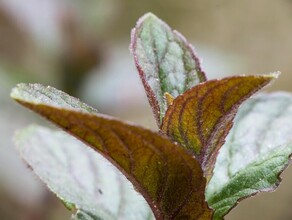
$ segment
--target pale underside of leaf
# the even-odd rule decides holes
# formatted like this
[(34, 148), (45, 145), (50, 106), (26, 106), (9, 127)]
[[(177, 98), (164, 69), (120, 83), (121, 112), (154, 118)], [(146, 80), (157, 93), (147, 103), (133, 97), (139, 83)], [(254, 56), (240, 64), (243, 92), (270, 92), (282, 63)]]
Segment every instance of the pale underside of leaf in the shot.
[[(247, 101), (240, 109), (235, 119), (234, 126), (227, 137), (226, 142), (220, 150), (214, 171), (214, 175), (208, 185), (206, 192), (207, 199), (210, 205), (216, 209), (215, 219), (220, 219), (230, 211), (241, 199), (249, 197), (254, 194), (261, 191), (269, 191), (274, 189), (278, 186), (280, 181), (278, 177), (290, 162), (289, 158), (292, 152), (292, 95), (288, 93), (278, 92), (279, 93), (261, 94)], [(233, 190), (228, 193), (227, 189)], [(231, 194), (236, 191), (239, 191), (233, 195)]]
[(162, 127), (162, 131), (167, 135), (194, 154), (202, 166), (208, 182), (213, 174), (214, 166), (219, 149), (224, 143), (226, 137), (233, 124), (233, 120), (239, 106), (245, 100), (257, 91), (269, 83), (272, 79), (277, 78), (278, 73), (265, 75), (246, 75), (230, 77), (219, 80), (211, 80), (200, 84), (192, 88), (176, 98), (167, 110)]
[[(84, 210), (75, 216), (82, 220), (81, 216), (90, 216), (94, 219), (113, 220), (117, 219), (122, 220), (134, 220), (139, 219), (143, 220), (154, 219), (152, 212), (145, 200), (134, 189), (131, 183), (113, 166), (101, 156), (91, 149), (86, 147), (83, 143), (77, 140), (71, 136), (61, 131), (55, 131), (39, 126), (31, 126), (18, 133), (15, 137), (15, 142), (22, 157), (29, 166), (40, 178), (65, 204), (70, 205), (70, 209)], [(85, 215), (84, 212), (91, 213)]]
[(131, 50), (133, 54), (135, 63), (147, 94), (151, 106), (158, 124), (160, 126), (166, 110), (167, 108), (167, 102), (165, 98), (165, 93), (169, 93), (172, 97), (176, 97), (188, 89), (206, 80), (205, 75), (200, 66), (200, 62), (196, 55), (193, 47), (181, 34), (176, 31), (174, 31), (164, 22), (151, 13), (149, 13), (141, 17), (136, 26), (132, 31), (131, 38)]
[[(12, 92), (11, 96), (23, 105), (33, 110), (59, 126), (86, 143), (105, 157), (121, 170), (124, 175), (131, 181), (134, 186), (144, 197), (152, 209), (156, 219), (180, 219), (185, 218), (202, 220), (211, 218), (212, 212), (205, 201), (204, 193), (206, 182), (199, 163), (193, 157), (180, 147), (174, 144), (166, 138), (158, 134), (138, 126), (128, 124), (101, 114), (96, 113), (92, 114), (81, 112), (78, 110), (66, 109), (61, 105), (51, 104), (54, 100), (44, 103), (32, 95), (22, 97), (22, 90), (27, 91), (34, 90), (34, 86), (27, 84), (22, 84), (15, 88)], [(46, 88), (37, 88), (41, 90), (46, 90)]]
[(52, 106), (55, 106), (61, 108), (66, 108), (64, 109), (79, 111), (85, 113), (98, 113), (98, 111), (90, 106), (82, 102), (78, 99), (74, 97), (68, 95), (64, 92), (56, 89), (50, 86), (48, 86), (44, 88), (44, 86), (40, 84), (30, 84), (30, 87), (25, 84), (18, 84), (18, 89), (13, 89), (12, 93), (11, 95), (15, 97), (22, 97), (22, 99), (25, 99), (30, 100), (34, 103), (41, 103), (45, 104), (46, 103)]

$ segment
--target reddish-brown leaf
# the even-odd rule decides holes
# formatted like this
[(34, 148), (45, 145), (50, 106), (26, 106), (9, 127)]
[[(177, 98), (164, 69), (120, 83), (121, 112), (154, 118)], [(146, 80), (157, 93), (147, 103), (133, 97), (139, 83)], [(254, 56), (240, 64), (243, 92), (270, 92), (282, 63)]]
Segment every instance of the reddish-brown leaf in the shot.
[(192, 155), (187, 153), (184, 149), (176, 145), (166, 138), (156, 133), (138, 126), (132, 125), (98, 113), (76, 99), (50, 87), (46, 88), (40, 85), (21, 84), (12, 91), (12, 97), (21, 104), (38, 113), (84, 142), (97, 151), (119, 168), (128, 179), (132, 182), (134, 186), (146, 199), (153, 211), (156, 219), (188, 219), (207, 220), (212, 218), (213, 211), (209, 209), (204, 197), (206, 182), (200, 164), (196, 161)]
[(208, 182), (212, 175), (217, 155), (220, 148), (224, 143), (227, 135), (233, 124), (233, 120), (238, 108), (242, 102), (264, 86), (268, 84), (271, 80), (278, 76), (278, 74), (270, 74), (268, 75), (261, 75), (239, 76), (231, 77), (220, 80), (214, 80), (208, 81), (190, 89), (175, 99), (172, 104), (168, 109), (165, 116), (162, 127), (162, 131), (185, 148), (189, 149), (196, 157), (201, 164)]

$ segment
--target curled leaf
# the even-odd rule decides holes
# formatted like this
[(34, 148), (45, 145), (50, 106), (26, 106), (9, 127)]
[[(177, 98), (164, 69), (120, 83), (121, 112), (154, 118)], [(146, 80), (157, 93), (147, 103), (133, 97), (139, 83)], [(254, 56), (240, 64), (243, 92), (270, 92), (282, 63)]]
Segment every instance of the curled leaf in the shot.
[(272, 79), (276, 78), (279, 74), (270, 74), (268, 75), (253, 75), (228, 77), (220, 80), (211, 80), (192, 88), (181, 95), (174, 100), (172, 105), (168, 109), (165, 116), (162, 127), (162, 131), (185, 148), (189, 149), (196, 157), (200, 163), (204, 171), (205, 176), (209, 182), (212, 175), (218, 152), (221, 146), (224, 144), (225, 138), (232, 126), (234, 117), (240, 104), (257, 91), (269, 83)]
[[(209, 209), (204, 196), (206, 181), (199, 163), (189, 154), (183, 149), (157, 133), (151, 131), (138, 126), (132, 125), (104, 115), (96, 113), (88, 113), (79, 110), (84, 104), (77, 100), (55, 89), (50, 88), (51, 99), (46, 98), (47, 88), (40, 85), (21, 84), (12, 91), (11, 96), (21, 104), (33, 110), (78, 138), (90, 146), (101, 154), (111, 162), (131, 181), (134, 186), (144, 197), (152, 209), (156, 219), (194, 219), (203, 220), (212, 218), (213, 211)], [(66, 108), (61, 101), (56, 104), (54, 96), (59, 96), (55, 99), (71, 100), (75, 107)]]
[(181, 34), (176, 31), (174, 31), (164, 22), (151, 13), (149, 13), (140, 18), (136, 26), (132, 31), (131, 48), (134, 58), (135, 63), (147, 94), (150, 103), (153, 109), (154, 114), (158, 124), (160, 126), (167, 108), (167, 102), (165, 97), (165, 93), (168, 93), (175, 98), (190, 88), (206, 80), (205, 75), (200, 66), (200, 62), (196, 55), (192, 46)]

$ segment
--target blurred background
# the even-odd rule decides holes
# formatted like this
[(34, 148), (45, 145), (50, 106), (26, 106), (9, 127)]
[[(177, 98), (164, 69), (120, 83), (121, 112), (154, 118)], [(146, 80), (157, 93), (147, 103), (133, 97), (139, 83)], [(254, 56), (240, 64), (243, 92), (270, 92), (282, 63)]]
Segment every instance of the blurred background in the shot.
[[(144, 125), (149, 128), (156, 129), (154, 120), (128, 48), (130, 41), (130, 32), (137, 19), (145, 13), (151, 11), (182, 33), (195, 45), (198, 54), (203, 62), (203, 67), (210, 78), (219, 78), (228, 75), (251, 73), (267, 73), (280, 70), (282, 74), (269, 90), (279, 90), (292, 91), (292, 61), (292, 0), (286, 0), (220, 0), (180, 0), (150, 0), (146, 1), (126, 0), (89, 0), (85, 1), (71, 0), (0, 0), (0, 212), (1, 220), (55, 220), (70, 219), (71, 214), (24, 165), (15, 150), (12, 141), (14, 131), (33, 122), (44, 121), (13, 103), (9, 98), (10, 89), (18, 82), (37, 82), (54, 86), (82, 99), (102, 112)], [(283, 175), (284, 181), (275, 193), (263, 193), (256, 197), (245, 200), (225, 218), (228, 220), (256, 220), (260, 219), (271, 220), (292, 220), (292, 188), (292, 166)]]

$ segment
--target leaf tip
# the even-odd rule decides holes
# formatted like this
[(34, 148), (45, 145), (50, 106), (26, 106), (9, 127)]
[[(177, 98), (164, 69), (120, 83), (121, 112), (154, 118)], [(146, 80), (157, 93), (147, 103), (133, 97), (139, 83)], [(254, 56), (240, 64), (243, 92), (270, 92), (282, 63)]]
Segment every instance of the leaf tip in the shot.
[(267, 74), (259, 75), (262, 76), (265, 80), (265, 82), (266, 80), (268, 85), (269, 85), (273, 82), (275, 82), (273, 81), (279, 78), (277, 77), (279, 77), (281, 73), (280, 71), (275, 71), (277, 72), (272, 72)]
[(269, 74), (271, 78), (277, 79), (281, 74), (281, 72), (279, 71), (274, 72)]
[(135, 43), (134, 43), (137, 36), (136, 35), (137, 29), (141, 28), (142, 25), (146, 23), (150, 24), (155, 22), (162, 22), (157, 16), (150, 12), (148, 12), (139, 18), (137, 22), (135, 27), (132, 29), (131, 34), (131, 39), (130, 50), (133, 54), (133, 48), (135, 47)]
[(14, 88), (13, 87), (10, 93), (10, 97), (16, 100), (20, 98), (21, 96), (20, 92), (21, 86), (22, 88), (25, 84), (23, 83), (19, 83), (21, 84), (17, 84)]
[(259, 76), (273, 80), (271, 79), (277, 79), (281, 74), (281, 72), (279, 71), (275, 71), (277, 72), (266, 73), (268, 74), (263, 74), (259, 75)]
[[(44, 87), (40, 84), (36, 83), (35, 84), (29, 83), (19, 83), (11, 90), (10, 97), (17, 101), (33, 102), (33, 98), (32, 94), (33, 90), (38, 90), (43, 88)], [(50, 86), (46, 87), (49, 88), (49, 87)]]
[(171, 29), (170, 28), (167, 24), (154, 14), (150, 12), (148, 12), (140, 17), (137, 22), (135, 27), (132, 30), (131, 34), (132, 42), (136, 34), (137, 30), (141, 29), (143, 26), (151, 29), (153, 25), (161, 25), (167, 28), (167, 29)]
[(137, 26), (139, 26), (139, 24), (146, 22), (160, 21), (158, 20), (160, 20), (156, 15), (151, 12), (147, 12), (147, 13), (140, 17), (138, 21), (137, 22)]

